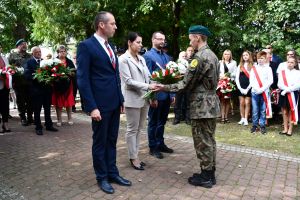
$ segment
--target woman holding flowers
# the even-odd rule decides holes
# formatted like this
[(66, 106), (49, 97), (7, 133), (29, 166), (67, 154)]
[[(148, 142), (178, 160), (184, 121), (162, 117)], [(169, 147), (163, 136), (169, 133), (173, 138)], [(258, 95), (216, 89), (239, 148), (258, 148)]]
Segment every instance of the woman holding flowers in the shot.
[(244, 51), (240, 59), (240, 63), (238, 67), (238, 69), (236, 73), (236, 84), (238, 89), (238, 93), (240, 106), (240, 111), (241, 119), (238, 123), (238, 124), (247, 126), (248, 124), (248, 117), (250, 112), (251, 102), (251, 90), (250, 92), (251, 87), (249, 81), (250, 72), (253, 65), (253, 60), (250, 51)]
[(127, 50), (124, 54), (119, 57), (119, 66), (122, 84), (122, 92), (124, 96), (124, 102), (125, 110), (127, 121), (127, 130), (125, 136), (128, 148), (129, 159), (132, 167), (137, 170), (144, 170), (145, 163), (140, 160), (138, 156), (139, 146), (139, 138), (141, 130), (144, 126), (149, 107), (148, 102), (142, 98), (145, 93), (150, 89), (155, 89), (155, 85), (150, 83), (150, 73), (143, 57), (139, 55), (139, 51), (141, 50), (142, 46), (142, 37), (138, 33), (134, 32), (130, 32), (127, 37), (126, 42)]
[[(226, 83), (226, 87), (222, 90), (218, 92), (220, 98), (221, 104), (221, 118), (222, 116), (221, 122), (223, 123), (227, 123), (229, 122), (228, 117), (229, 110), (230, 108), (230, 104), (231, 94), (233, 90), (232, 80), (234, 80), (237, 66), (237, 62), (232, 59), (232, 55), (231, 51), (227, 49), (223, 53), (222, 59), (220, 62), (220, 80), (219, 84), (223, 84)], [(218, 88), (220, 88), (219, 85)]]
[[(2, 130), (0, 130), (0, 133), (9, 132), (10, 132), (10, 130), (7, 125), (8, 121), (9, 111), (9, 88), (8, 90), (6, 83), (5, 85), (6, 75), (6, 68), (8, 65), (8, 61), (5, 57), (1, 55), (2, 49), (0, 44), (0, 103), (0, 114), (2, 117)], [(0, 122), (1, 124), (1, 120)]]
[[(68, 119), (68, 123), (69, 125), (73, 125), (72, 114), (72, 106), (76, 104), (75, 103), (73, 95), (73, 84), (70, 78), (68, 79), (64, 79), (64, 82), (56, 82), (59, 84), (53, 84), (55, 85), (52, 96), (52, 104), (55, 106), (57, 115), (57, 126), (61, 126), (62, 124), (62, 108), (65, 107), (67, 112)], [(71, 69), (75, 69), (75, 67), (72, 61), (66, 57), (67, 54), (65, 46), (62, 45), (58, 47), (57, 51), (58, 55), (58, 59), (60, 60), (64, 67)]]

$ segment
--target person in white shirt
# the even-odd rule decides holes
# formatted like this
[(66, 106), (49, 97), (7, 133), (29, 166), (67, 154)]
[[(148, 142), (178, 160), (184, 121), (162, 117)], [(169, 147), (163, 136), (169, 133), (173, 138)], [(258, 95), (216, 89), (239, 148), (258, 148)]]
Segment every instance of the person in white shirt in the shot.
[[(287, 69), (287, 61), (285, 62), (280, 63), (278, 67), (276, 72), (277, 74), (277, 75), (283, 70)], [(289, 50), (286, 55), (286, 60), (290, 59), (288, 58), (296, 57), (297, 55), (295, 50)], [(300, 63), (298, 63), (298, 68), (300, 67)]]
[(250, 51), (244, 51), (241, 57), (239, 67), (238, 65), (238, 69), (236, 72), (236, 77), (235, 79), (238, 90), (239, 101), (240, 105), (240, 111), (241, 119), (238, 123), (238, 124), (247, 126), (248, 124), (248, 117), (250, 112), (251, 102), (251, 92), (250, 90), (251, 88), (249, 80), (250, 76), (250, 72), (253, 65), (253, 61), (252, 56)]
[[(219, 61), (220, 65), (220, 79), (222, 79), (229, 76), (233, 81), (235, 78), (237, 66), (237, 62), (232, 59), (232, 55), (231, 51), (227, 49), (223, 53), (222, 59), (223, 60)], [(231, 94), (226, 93), (225, 95), (219, 95), (221, 103), (221, 115), (222, 119), (221, 122), (223, 123), (227, 123), (229, 122), (228, 118), (228, 114), (231, 106), (230, 102)]]
[(250, 73), (250, 85), (252, 88), (251, 92), (252, 98), (252, 121), (253, 125), (251, 129), (251, 133), (256, 132), (259, 124), (261, 131), (262, 134), (266, 134), (266, 118), (272, 118), (272, 112), (271, 105), (269, 88), (273, 82), (272, 70), (267, 64), (267, 53), (262, 51), (257, 53), (257, 59), (258, 65), (253, 67)]
[(278, 87), (281, 91), (281, 94), (279, 98), (279, 105), (282, 109), (283, 122), (284, 128), (279, 134), (290, 136), (292, 135), (293, 124), (297, 124), (298, 120), (298, 110), (297, 106), (298, 96), (298, 91), (297, 91), (300, 87), (300, 71), (295, 68), (298, 64), (297, 59), (294, 57), (290, 57), (287, 61), (287, 69), (281, 71), (278, 75)]

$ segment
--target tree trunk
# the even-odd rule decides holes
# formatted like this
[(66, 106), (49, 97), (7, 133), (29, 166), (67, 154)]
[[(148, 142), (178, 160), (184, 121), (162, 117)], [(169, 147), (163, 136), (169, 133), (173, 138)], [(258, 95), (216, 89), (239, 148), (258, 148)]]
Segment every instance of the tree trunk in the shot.
[(174, 0), (173, 5), (174, 20), (174, 24), (172, 28), (173, 37), (172, 40), (172, 54), (175, 61), (178, 57), (180, 49), (179, 46), (180, 27), (180, 23), (181, 5), (182, 1), (180, 0), (177, 1), (177, 2)]

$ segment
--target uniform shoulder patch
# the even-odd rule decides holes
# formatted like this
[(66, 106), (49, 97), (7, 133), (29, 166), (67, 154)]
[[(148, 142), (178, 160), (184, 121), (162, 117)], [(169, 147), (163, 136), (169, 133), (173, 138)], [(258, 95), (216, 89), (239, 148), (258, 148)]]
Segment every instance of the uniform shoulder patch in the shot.
[(190, 66), (192, 67), (190, 68), (196, 68), (198, 64), (198, 60), (197, 59), (193, 59), (191, 62)]

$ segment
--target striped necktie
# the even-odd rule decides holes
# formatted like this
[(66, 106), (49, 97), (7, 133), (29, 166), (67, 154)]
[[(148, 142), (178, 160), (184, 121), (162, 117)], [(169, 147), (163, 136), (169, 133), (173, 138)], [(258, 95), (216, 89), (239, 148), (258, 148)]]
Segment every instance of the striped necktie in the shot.
[(110, 59), (114, 69), (116, 68), (116, 63), (114, 59), (113, 53), (110, 47), (109, 46), (107, 41), (105, 41), (105, 45), (109, 53)]

